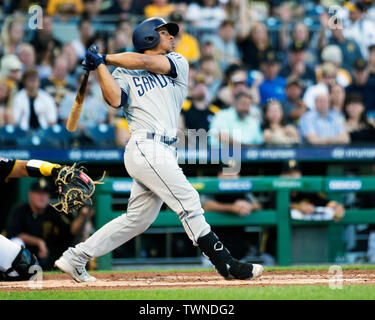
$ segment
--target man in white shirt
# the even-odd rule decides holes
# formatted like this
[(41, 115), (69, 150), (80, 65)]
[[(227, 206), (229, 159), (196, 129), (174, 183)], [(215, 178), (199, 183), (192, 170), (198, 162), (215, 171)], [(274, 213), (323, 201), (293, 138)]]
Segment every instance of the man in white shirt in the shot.
[(307, 108), (311, 110), (315, 110), (315, 105), (316, 97), (321, 94), (329, 94), (329, 86), (334, 84), (336, 81), (337, 73), (337, 69), (335, 65), (331, 63), (327, 62), (322, 66), (322, 77), (319, 83), (309, 87), (305, 92), (303, 97), (303, 101), (307, 107)]
[(14, 125), (19, 127), (24, 130), (34, 129), (38, 129), (40, 128), (45, 129), (53, 125), (57, 122), (57, 109), (53, 98), (47, 93), (40, 88), (40, 82), (37, 70), (33, 69), (29, 69), (23, 75), (23, 83), (25, 88), (16, 94), (13, 101), (12, 114), (13, 112)]

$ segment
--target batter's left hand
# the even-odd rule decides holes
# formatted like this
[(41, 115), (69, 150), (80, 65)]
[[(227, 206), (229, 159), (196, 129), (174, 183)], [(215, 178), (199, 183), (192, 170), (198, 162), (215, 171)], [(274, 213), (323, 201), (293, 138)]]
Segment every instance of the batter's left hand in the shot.
[(92, 63), (88, 63), (86, 59), (85, 58), (82, 62), (82, 66), (85, 71), (92, 71), (96, 69), (95, 65)]

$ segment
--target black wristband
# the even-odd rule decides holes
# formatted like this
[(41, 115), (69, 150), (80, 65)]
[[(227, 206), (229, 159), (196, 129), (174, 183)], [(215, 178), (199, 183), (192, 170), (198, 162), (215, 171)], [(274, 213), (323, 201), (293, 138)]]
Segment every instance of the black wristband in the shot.
[(104, 64), (106, 65), (106, 58), (107, 54), (102, 54), (102, 59)]

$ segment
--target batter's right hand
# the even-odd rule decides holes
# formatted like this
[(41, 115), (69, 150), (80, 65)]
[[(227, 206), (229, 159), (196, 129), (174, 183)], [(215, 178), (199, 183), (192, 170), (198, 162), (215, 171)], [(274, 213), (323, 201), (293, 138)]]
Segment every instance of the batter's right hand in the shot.
[(90, 70), (94, 70), (101, 64), (105, 64), (104, 60), (102, 56), (103, 55), (98, 54), (98, 50), (97, 46), (92, 45), (86, 52), (86, 53), (84, 61), (86, 61), (86, 64), (89, 65)]

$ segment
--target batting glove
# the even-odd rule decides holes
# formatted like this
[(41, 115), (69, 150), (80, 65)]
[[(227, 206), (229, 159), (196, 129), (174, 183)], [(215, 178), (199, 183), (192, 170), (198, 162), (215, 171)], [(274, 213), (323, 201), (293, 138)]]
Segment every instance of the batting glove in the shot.
[(88, 63), (85, 58), (82, 62), (82, 66), (85, 71), (92, 71), (96, 69), (95, 65), (92, 63)]
[[(96, 46), (91, 46), (87, 51), (85, 57), (86, 65), (89, 65), (90, 70), (94, 70), (101, 64), (105, 64), (104, 60), (102, 56), (103, 55), (98, 54), (98, 47)], [(90, 69), (93, 68), (95, 69)]]

